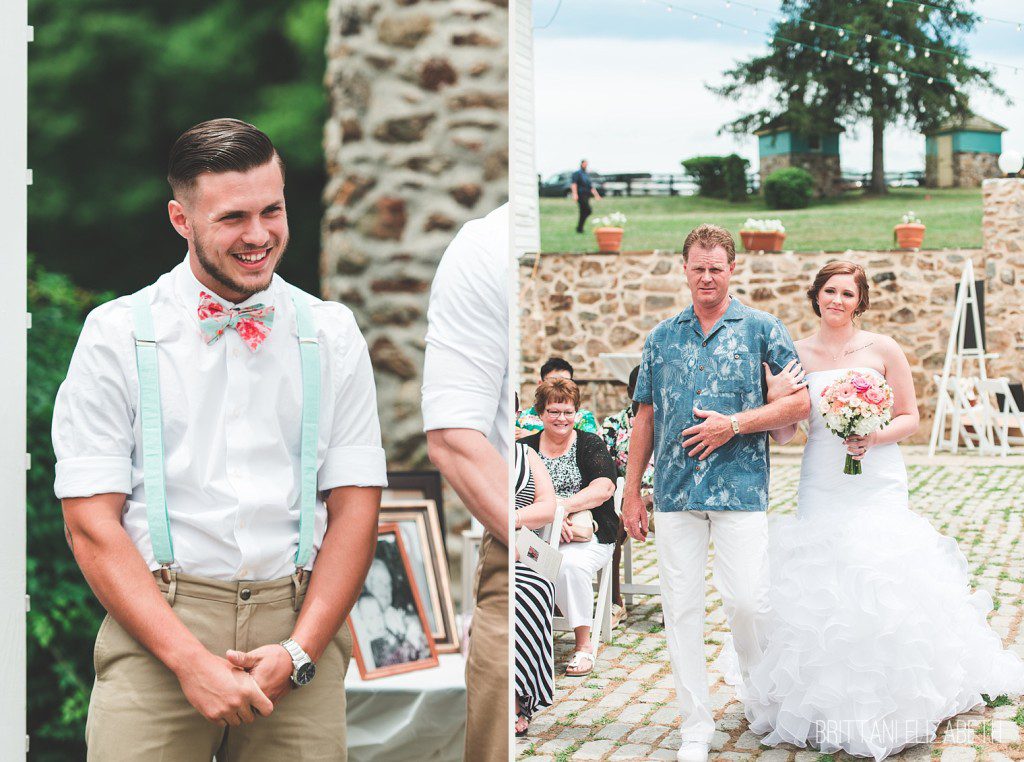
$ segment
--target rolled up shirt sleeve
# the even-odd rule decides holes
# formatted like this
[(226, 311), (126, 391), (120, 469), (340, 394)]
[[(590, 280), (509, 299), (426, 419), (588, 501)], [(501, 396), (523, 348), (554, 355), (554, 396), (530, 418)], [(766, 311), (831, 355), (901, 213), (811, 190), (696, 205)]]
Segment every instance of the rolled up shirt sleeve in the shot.
[(107, 493), (131, 494), (134, 412), (124, 365), (126, 348), (132, 344), (128, 330), (114, 326), (109, 318), (111, 313), (123, 308), (113, 303), (99, 307), (87, 318), (72, 358), (67, 375), (56, 396), (51, 434), (56, 460), (54, 491), (58, 498), (86, 497)]
[(335, 393), (331, 434), (328, 447), (318, 473), (318, 489), (325, 490), (343, 486), (387, 487), (387, 469), (385, 453), (382, 447), (374, 378), (367, 345), (350, 311), (340, 305), (330, 305), (345, 310), (341, 315), (331, 314), (328, 319), (341, 321), (345, 324), (332, 368)]
[(487, 436), (491, 435), (502, 398), (506, 395), (505, 382), (509, 360), (507, 296), (501, 273), (494, 266), (495, 258), (483, 249), (486, 243), (476, 238), (459, 235), (446, 252), (433, 282), (429, 304), (422, 400), (424, 431), (459, 428), (475, 430)]

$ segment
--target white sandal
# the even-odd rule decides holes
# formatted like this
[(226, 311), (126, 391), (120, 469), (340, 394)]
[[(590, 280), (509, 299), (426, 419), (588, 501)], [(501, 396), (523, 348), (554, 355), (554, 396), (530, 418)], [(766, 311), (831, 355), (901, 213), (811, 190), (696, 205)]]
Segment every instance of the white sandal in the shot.
[[(593, 670), (595, 663), (595, 656), (592, 652), (576, 650), (571, 659), (566, 666), (565, 674), (568, 676), (583, 676), (588, 674)], [(584, 659), (589, 662), (589, 666), (585, 670), (580, 663)]]

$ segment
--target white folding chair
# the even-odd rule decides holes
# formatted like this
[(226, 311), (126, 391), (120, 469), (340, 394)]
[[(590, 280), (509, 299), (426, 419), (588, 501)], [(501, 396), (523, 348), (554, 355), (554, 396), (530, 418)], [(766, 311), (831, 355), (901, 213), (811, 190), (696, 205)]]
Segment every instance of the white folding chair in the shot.
[[(990, 379), (979, 379), (976, 383), (979, 398), (984, 409), (986, 425), (986, 438), (998, 451), (1001, 456), (1009, 455), (1011, 447), (1024, 446), (1024, 418), (1015, 401), (1007, 378), (999, 377)], [(1018, 430), (1018, 435), (1010, 435), (1010, 429)], [(1002, 395), (1002, 404), (999, 403), (999, 395)]]
[[(632, 605), (634, 595), (661, 595), (660, 584), (633, 584), (632, 551), (631, 538), (627, 532), (622, 548), (622, 562), (623, 580), (619, 587), (625, 603)], [(621, 507), (624, 491), (624, 478), (619, 476), (616, 483), (615, 502), (615, 511), (621, 518)]]
[[(611, 589), (612, 561), (610, 560), (598, 571), (594, 586), (597, 591), (597, 598), (594, 609), (594, 616), (591, 626), (591, 639), (593, 646), (595, 659), (599, 651), (602, 638), (610, 640), (612, 636), (611, 611)], [(560, 531), (555, 531), (555, 527), (561, 528), (563, 513), (562, 507), (557, 507), (552, 524), (547, 528), (549, 535), (546, 540), (553, 548), (558, 549), (560, 538)], [(567, 632), (572, 631), (568, 624), (568, 620), (563, 616), (556, 616), (553, 620), (553, 630), (557, 632)]]

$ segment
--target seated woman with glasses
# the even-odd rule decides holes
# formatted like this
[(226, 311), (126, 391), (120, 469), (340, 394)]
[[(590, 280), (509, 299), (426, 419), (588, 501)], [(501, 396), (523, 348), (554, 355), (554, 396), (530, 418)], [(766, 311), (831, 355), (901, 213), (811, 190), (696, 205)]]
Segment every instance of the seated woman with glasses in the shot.
[(574, 422), (580, 401), (579, 388), (569, 379), (552, 379), (541, 383), (537, 388), (534, 408), (544, 425), (542, 431), (520, 440), (539, 453), (551, 477), (558, 503), (562, 506), (565, 518), (560, 530), (562, 561), (555, 587), (555, 602), (575, 634), (575, 650), (566, 670), (566, 675), (579, 676), (591, 673), (595, 662), (591, 637), (594, 604), (592, 584), (595, 573), (612, 558), (618, 522), (614, 509), (613, 498), (615, 489), (616, 467), (602, 437), (593, 433), (575, 430)]

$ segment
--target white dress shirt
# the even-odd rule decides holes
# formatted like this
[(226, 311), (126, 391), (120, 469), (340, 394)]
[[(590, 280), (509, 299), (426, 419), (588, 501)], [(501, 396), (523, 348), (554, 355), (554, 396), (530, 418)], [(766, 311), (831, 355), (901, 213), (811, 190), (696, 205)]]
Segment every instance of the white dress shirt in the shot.
[(465, 428), (482, 432), (505, 459), (510, 461), (512, 433), (509, 379), (510, 360), (509, 307), (510, 244), (509, 205), (505, 204), (483, 218), (466, 223), (444, 253), (433, 282), (429, 302), (422, 404), (425, 431), (452, 428)]
[[(186, 259), (156, 282), (151, 305), (157, 341), (169, 527), (178, 571), (220, 580), (270, 580), (293, 573), (299, 526), (302, 380), (295, 310), (287, 284), (275, 274), (269, 288), (236, 305), (219, 298), (195, 278)], [(131, 298), (122, 297), (97, 308), (88, 316), (55, 404), (52, 433), (57, 462), (55, 488), (58, 499), (119, 492), (128, 495), (122, 515), (122, 525), (151, 569), (159, 568), (150, 543), (143, 478), (139, 392)], [(318, 470), (313, 554), (307, 567), (311, 569), (328, 523), (322, 492), (340, 486), (385, 486), (386, 470), (376, 406), (376, 393), (367, 347), (351, 311), (343, 305), (308, 296), (320, 341), (321, 393), (317, 462)], [(197, 310), (202, 289), (229, 308), (261, 303), (276, 308), (271, 332), (254, 353), (232, 327), (216, 342), (208, 346), (200, 332)]]

